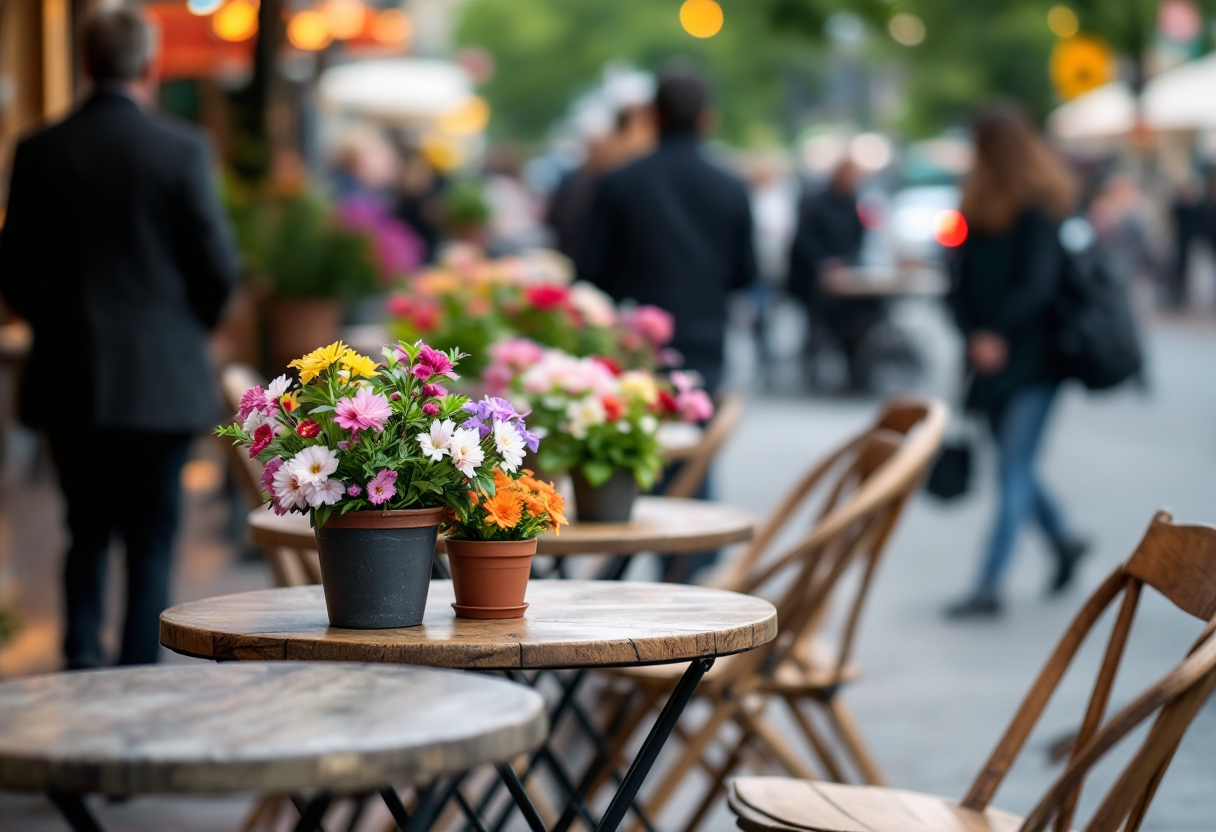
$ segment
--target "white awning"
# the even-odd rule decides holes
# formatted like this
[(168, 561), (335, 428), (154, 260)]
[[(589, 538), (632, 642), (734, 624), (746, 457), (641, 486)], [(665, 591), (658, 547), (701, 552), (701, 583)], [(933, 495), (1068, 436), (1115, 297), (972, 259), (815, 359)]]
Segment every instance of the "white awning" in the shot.
[(322, 105), (349, 113), (395, 121), (428, 121), (455, 109), (473, 94), (473, 84), (463, 69), (451, 62), (425, 59), (382, 59), (345, 64), (326, 69), (320, 77), (318, 87)]
[(1065, 140), (1095, 139), (1115, 137), (1125, 135), (1131, 131), (1136, 122), (1136, 105), (1135, 98), (1129, 86), (1122, 82), (1113, 82), (1087, 92), (1064, 104), (1051, 113), (1048, 119), (1048, 129), (1051, 134)]
[(1216, 55), (1208, 55), (1159, 74), (1146, 85), (1143, 95), (1143, 105), (1146, 121), (1153, 129), (1165, 131), (1199, 130), (1216, 128)]

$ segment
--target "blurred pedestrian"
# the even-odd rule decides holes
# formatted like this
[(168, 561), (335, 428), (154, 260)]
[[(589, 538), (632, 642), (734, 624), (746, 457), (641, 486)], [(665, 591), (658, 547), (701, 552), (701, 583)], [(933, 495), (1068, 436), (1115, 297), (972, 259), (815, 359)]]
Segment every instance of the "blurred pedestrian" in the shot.
[(886, 303), (881, 299), (843, 297), (835, 290), (845, 269), (858, 263), (865, 231), (858, 208), (858, 191), (863, 172), (853, 161), (845, 160), (836, 168), (825, 188), (805, 194), (799, 205), (796, 233), (790, 250), (789, 291), (805, 306), (808, 322), (806, 361), (812, 367), (825, 341), (824, 334), (838, 346), (845, 360), (848, 389), (862, 391), (869, 387), (868, 369), (863, 361), (862, 350), (866, 335), (886, 316)]
[(93, 94), (65, 120), (20, 142), (14, 160), (6, 223), (0, 235), (0, 294), (33, 326), (34, 345), (20, 403), (24, 420), (47, 433), (64, 498), (71, 541), (64, 569), (66, 624), (63, 648), (69, 669), (102, 665), (100, 636), (110, 537), (116, 531), (125, 542), (127, 604), (119, 664), (156, 662), (159, 649), (158, 616), (168, 606), (172, 548), (178, 524), (181, 474), (193, 435), (214, 426), (217, 413), (207, 340), (239, 275), (233, 238), (214, 191), (207, 142), (196, 130), (160, 119), (148, 112), (154, 88), (152, 31), (142, 17), (128, 10), (97, 11), (87, 19), (82, 34), (83, 64), (94, 84)]
[(629, 300), (655, 305), (674, 313), (676, 324), (672, 346), (684, 356), (686, 367), (700, 373), (711, 392), (722, 383), (728, 293), (751, 285), (757, 275), (748, 192), (742, 181), (705, 157), (700, 141), (713, 122), (708, 84), (697, 73), (684, 69), (665, 72), (659, 79), (653, 109), (660, 137), (658, 148), (652, 153), (605, 176), (597, 192), (585, 250), (578, 265), (580, 276), (603, 289), (617, 301)]
[(1174, 247), (1169, 269), (1165, 274), (1163, 305), (1168, 308), (1181, 310), (1187, 306), (1189, 274), (1194, 243), (1206, 237), (1209, 232), (1204, 225), (1209, 213), (1206, 207), (1203, 189), (1194, 176), (1179, 184), (1171, 199), (1170, 208), (1174, 231)]
[(424, 262), (432, 262), (435, 258), (441, 239), (440, 224), (442, 220), (442, 195), (446, 181), (420, 148), (411, 144), (403, 143), (399, 146), (400, 168), (393, 208), (394, 215), (413, 229), (425, 247)]
[(759, 278), (753, 286), (753, 337), (756, 345), (758, 376), (766, 387), (772, 383), (773, 357), (769, 339), (769, 326), (772, 313), (786, 283), (788, 274), (788, 254), (795, 229), (798, 198), (797, 189), (783, 170), (783, 159), (774, 155), (755, 159), (749, 170), (748, 183), (755, 229), (755, 246)]
[(605, 174), (639, 158), (651, 149), (650, 118), (645, 108), (630, 105), (611, 115), (607, 112), (589, 112), (582, 125), (585, 156), (582, 164), (565, 175), (550, 198), (544, 221), (554, 234), (557, 249), (577, 263), (581, 257), (599, 182)]
[(489, 225), (489, 251), (493, 255), (513, 254), (527, 249), (541, 246), (544, 242), (544, 234), (541, 224), (541, 208), (539, 200), (523, 180), (520, 149), (510, 144), (500, 144), (491, 149), (483, 166), (484, 179), (484, 197), (490, 212)]
[(1087, 214), (1105, 253), (1105, 265), (1116, 272), (1124, 285), (1132, 285), (1137, 279), (1146, 278), (1154, 285), (1161, 271), (1161, 259), (1153, 245), (1148, 218), (1144, 214), (1141, 193), (1133, 178), (1125, 173), (1114, 173), (1105, 180), (1092, 200)]
[(1070, 585), (1086, 546), (1072, 533), (1056, 503), (1041, 484), (1034, 466), (1060, 381), (1053, 366), (1053, 305), (1064, 253), (1058, 239), (1059, 223), (1074, 209), (1076, 185), (1071, 175), (1020, 110), (1008, 105), (995, 105), (980, 112), (974, 122), (975, 164), (963, 188), (961, 209), (970, 231), (953, 264), (950, 304), (965, 340), (970, 382), (965, 405), (984, 414), (997, 446), (999, 461), (999, 506), (977, 583), (970, 595), (947, 609), (950, 618), (997, 615), (1001, 610), (1000, 589), (1020, 528), (1033, 517), (1049, 540), (1055, 567), (1048, 592), (1060, 593)]

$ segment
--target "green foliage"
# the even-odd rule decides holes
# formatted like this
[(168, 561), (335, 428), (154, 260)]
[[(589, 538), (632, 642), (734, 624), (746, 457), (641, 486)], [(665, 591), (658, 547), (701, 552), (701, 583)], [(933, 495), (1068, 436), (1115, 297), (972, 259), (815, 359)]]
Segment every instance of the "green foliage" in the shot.
[(17, 614), (7, 607), (0, 605), (0, 646), (6, 643), (18, 629), (20, 624), (20, 619)]
[(369, 236), (363, 232), (344, 229), (336, 221), (332, 207), (319, 195), (310, 193), (269, 195), (232, 179), (227, 184), (226, 200), (239, 245), (253, 278), (269, 280), (274, 296), (297, 298), (337, 298), (348, 300), (373, 293), (379, 286), (378, 270)]
[(721, 113), (721, 135), (733, 143), (752, 143), (790, 126), (782, 124), (784, 76), (793, 68), (813, 69), (814, 49), (797, 29), (774, 28), (769, 8), (775, 0), (722, 0), (726, 23), (719, 34), (703, 41), (690, 37), (679, 25), (677, 0), (470, 0), (457, 34), (460, 43), (485, 47), (495, 58), (496, 74), (483, 88), (495, 114), (490, 129), (498, 135), (527, 140), (539, 139), (579, 93), (596, 84), (606, 63), (621, 59), (653, 71), (676, 59), (703, 67), (714, 84)]
[(490, 209), (484, 197), (481, 180), (471, 177), (465, 177), (453, 181), (445, 191), (441, 199), (441, 210), (444, 226), (451, 230), (459, 230), (473, 228), (483, 225), (490, 218)]

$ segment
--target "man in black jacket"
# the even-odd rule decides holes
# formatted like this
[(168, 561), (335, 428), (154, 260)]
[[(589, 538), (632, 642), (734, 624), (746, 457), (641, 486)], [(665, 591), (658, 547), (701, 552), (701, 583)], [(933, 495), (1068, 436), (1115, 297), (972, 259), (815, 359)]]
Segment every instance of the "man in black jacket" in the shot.
[(191, 436), (214, 425), (217, 414), (207, 341), (239, 273), (233, 239), (213, 189), (207, 145), (200, 133), (156, 118), (143, 109), (152, 92), (152, 35), (145, 21), (130, 11), (108, 11), (89, 17), (82, 34), (84, 64), (95, 85), (93, 96), (65, 120), (20, 142), (14, 159), (6, 222), (0, 237), (0, 296), (34, 328), (34, 344), (22, 387), (22, 419), (47, 433), (66, 504), (71, 543), (64, 569), (66, 620), (64, 651), (69, 668), (97, 666), (103, 661), (99, 639), (109, 539), (119, 531), (126, 545), (127, 609), (119, 663), (154, 663), (158, 652), (158, 615), (168, 604), (171, 551), (178, 520), (181, 470), (187, 458)]
[(659, 80), (653, 108), (661, 139), (657, 151), (603, 177), (579, 265), (580, 277), (596, 284), (615, 299), (656, 305), (675, 314), (674, 348), (683, 354), (688, 368), (699, 371), (711, 392), (722, 382), (727, 294), (747, 286), (757, 277), (749, 200), (744, 183), (705, 158), (699, 140), (711, 123), (708, 86), (698, 75), (686, 70), (666, 72)]

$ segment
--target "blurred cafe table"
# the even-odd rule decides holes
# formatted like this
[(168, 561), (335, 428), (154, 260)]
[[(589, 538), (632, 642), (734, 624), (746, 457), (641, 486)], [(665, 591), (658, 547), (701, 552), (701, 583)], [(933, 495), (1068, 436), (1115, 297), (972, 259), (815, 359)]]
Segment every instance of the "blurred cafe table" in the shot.
[[(587, 523), (575, 521), (562, 529), (560, 536), (548, 533), (538, 539), (537, 554), (557, 557), (594, 554), (611, 556), (600, 575), (602, 579), (620, 579), (634, 556), (645, 551), (668, 555), (692, 554), (750, 540), (756, 525), (756, 518), (744, 510), (720, 503), (687, 499), (646, 496), (638, 498), (630, 521), (626, 523)], [(315, 550), (315, 538), (308, 516), (297, 514), (280, 516), (262, 506), (246, 515), (252, 543), (266, 550), (280, 547), (301, 551)], [(442, 551), (442, 540), (437, 543), (437, 551)]]
[(825, 293), (835, 297), (860, 299), (907, 298), (943, 298), (948, 291), (948, 281), (945, 274), (939, 269), (921, 265), (909, 266), (859, 266), (834, 269), (822, 277), (822, 285)]
[[(317, 830), (335, 790), (379, 792), (401, 829), (420, 832), (432, 822), (436, 779), (457, 775), (481, 764), (502, 762), (540, 746), (548, 734), (544, 699), (532, 689), (500, 679), (432, 669), (349, 663), (250, 662), (246, 663), (125, 668), (44, 675), (0, 684), (0, 789), (45, 793), (75, 832), (99, 832), (101, 827), (83, 800), (88, 793), (124, 797), (147, 794), (186, 794), (261, 791), (293, 793), (302, 813), (296, 830)], [(411, 819), (393, 785), (414, 784), (419, 798)]]
[[(639, 812), (634, 799), (700, 680), (717, 658), (750, 650), (770, 642), (776, 635), (776, 609), (763, 599), (717, 589), (667, 584), (570, 580), (530, 582), (527, 591), (528, 609), (523, 619), (473, 620), (455, 618), (451, 605), (455, 599), (450, 581), (431, 581), (424, 622), (418, 627), (384, 630), (349, 630), (329, 627), (321, 586), (284, 588), (237, 594), (181, 604), (161, 615), (161, 643), (183, 655), (219, 660), (287, 660), (394, 663), (505, 673), (511, 679), (527, 680), (526, 671), (575, 670), (572, 679), (559, 678), (565, 692), (549, 714), (551, 727), (569, 709), (582, 676), (590, 669), (688, 662), (688, 667), (623, 778), (605, 813), (597, 820), (583, 797), (609, 766), (608, 740), (584, 723), (584, 731), (596, 741), (598, 753), (579, 778), (547, 743), (529, 761), (523, 780), (542, 762), (563, 790), (562, 817), (555, 828), (567, 828), (575, 816), (596, 832), (614, 832), (630, 809)], [(499, 776), (533, 832), (549, 832), (512, 765), (498, 765)], [(458, 792), (458, 781), (439, 803), (455, 797), (476, 828), (494, 828), (493, 823), (481, 827), (480, 813), (488, 810), (493, 791), (485, 793), (474, 808)]]

